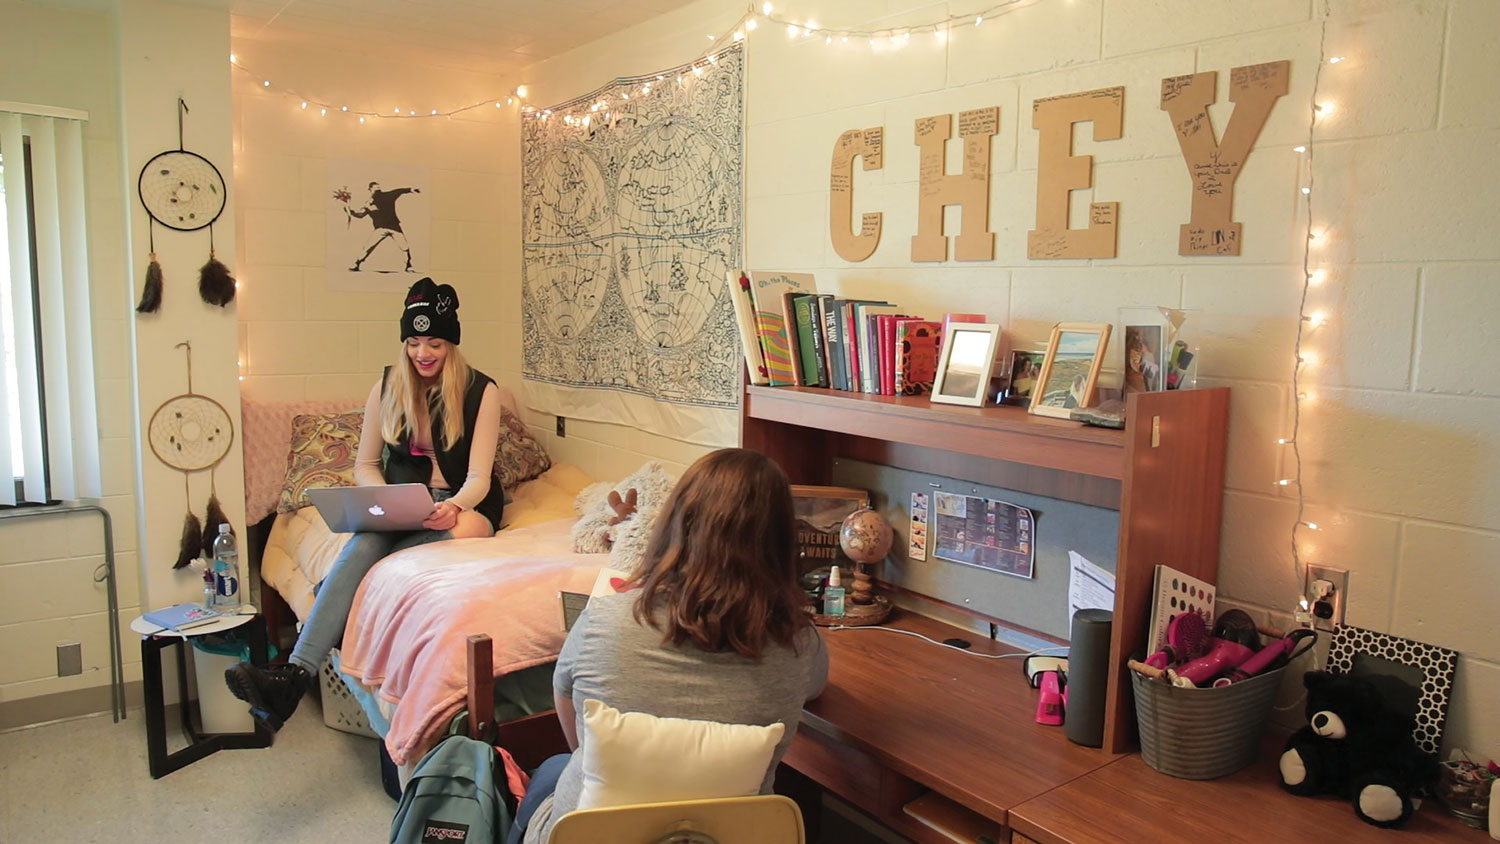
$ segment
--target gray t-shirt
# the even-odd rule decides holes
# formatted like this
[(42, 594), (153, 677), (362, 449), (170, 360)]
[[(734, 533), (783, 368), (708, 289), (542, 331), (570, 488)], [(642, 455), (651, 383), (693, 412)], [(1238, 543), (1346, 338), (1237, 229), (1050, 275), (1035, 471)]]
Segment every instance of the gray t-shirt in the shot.
[[(762, 784), (761, 793), (771, 793), (775, 769), (795, 735), (804, 702), (818, 695), (826, 683), (829, 657), (820, 633), (810, 625), (798, 639), (796, 651), (772, 644), (757, 662), (730, 651), (710, 654), (688, 641), (679, 646), (662, 644), (663, 632), (635, 620), (632, 611), (639, 592), (595, 597), (580, 616), (562, 648), (554, 673), (554, 692), (574, 700), (580, 744), (584, 739), (584, 700), (595, 699), (623, 712), (640, 712), (658, 716), (762, 726), (780, 722), (787, 726)], [(526, 841), (547, 841), (553, 821), (577, 807), (582, 781), (582, 753), (575, 753), (561, 776), (547, 817), (540, 811), (528, 828)]]

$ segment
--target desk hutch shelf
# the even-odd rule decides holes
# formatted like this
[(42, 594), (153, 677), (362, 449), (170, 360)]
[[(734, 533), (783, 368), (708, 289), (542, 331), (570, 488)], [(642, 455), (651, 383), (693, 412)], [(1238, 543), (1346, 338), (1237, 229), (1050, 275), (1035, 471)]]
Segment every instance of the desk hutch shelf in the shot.
[(804, 387), (746, 386), (741, 409), (741, 445), (767, 453), (785, 469), (794, 484), (829, 484), (835, 459), (848, 458), (944, 476), (1117, 510), (1119, 519), (1116, 599), (1103, 749), (1113, 753), (1128, 752), (1134, 743), (1134, 710), (1125, 664), (1130, 653), (1144, 646), (1155, 565), (1165, 563), (1213, 584), (1217, 578), (1229, 397), (1228, 388), (1131, 394), (1125, 430), (1086, 427), (1077, 422), (1034, 416), (1014, 406), (975, 408), (931, 403), (927, 397), (891, 397)]

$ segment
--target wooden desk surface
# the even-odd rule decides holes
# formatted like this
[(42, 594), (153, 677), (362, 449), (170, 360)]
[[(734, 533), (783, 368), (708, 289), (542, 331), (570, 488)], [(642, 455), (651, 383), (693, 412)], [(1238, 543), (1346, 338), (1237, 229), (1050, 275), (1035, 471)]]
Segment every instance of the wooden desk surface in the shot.
[(1180, 842), (1285, 842), (1289, 844), (1324, 844), (1351, 841), (1389, 841), (1410, 844), (1433, 842), (1487, 842), (1486, 834), (1464, 826), (1429, 799), (1403, 829), (1386, 831), (1359, 821), (1348, 801), (1332, 797), (1303, 798), (1288, 794), (1280, 788), (1276, 767), (1285, 734), (1268, 735), (1257, 763), (1232, 775), (1215, 780), (1195, 781), (1171, 777), (1149, 768), (1139, 754), (1131, 754), (1010, 810), (1010, 828), (1040, 844), (1112, 844), (1123, 841)]
[[(942, 648), (912, 636), (869, 628), (824, 630), (830, 656), (830, 682), (821, 696), (807, 704), (801, 728), (861, 751), (888, 768), (1003, 825), (1009, 809), (1119, 758), (1102, 750), (1082, 747), (1067, 740), (1061, 727), (1039, 725), (1034, 719), (1038, 693), (1026, 684), (1020, 659), (988, 660)], [(956, 636), (969, 640), (977, 653), (1008, 653), (1016, 650), (986, 638), (909, 612), (896, 612), (887, 625), (926, 634), (939, 641)]]

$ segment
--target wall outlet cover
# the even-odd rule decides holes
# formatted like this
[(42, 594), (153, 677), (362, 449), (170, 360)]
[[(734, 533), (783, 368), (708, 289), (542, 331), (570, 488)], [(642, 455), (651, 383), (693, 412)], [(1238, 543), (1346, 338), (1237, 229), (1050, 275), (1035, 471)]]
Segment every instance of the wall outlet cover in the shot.
[[(1344, 623), (1349, 579), (1349, 571), (1331, 567), (1308, 565), (1304, 593), (1309, 604), (1313, 606), (1313, 625), (1317, 630), (1330, 631)], [(1319, 599), (1326, 605), (1326, 615), (1318, 610)], [(1332, 590), (1323, 597), (1319, 594), (1326, 590), (1326, 584), (1332, 584)]]
[(78, 675), (82, 673), (81, 644), (76, 642), (66, 642), (57, 644), (56, 656), (57, 660), (57, 676), (62, 677)]
[(556, 416), (556, 436), (566, 438), (565, 421), (565, 417), (561, 416)]

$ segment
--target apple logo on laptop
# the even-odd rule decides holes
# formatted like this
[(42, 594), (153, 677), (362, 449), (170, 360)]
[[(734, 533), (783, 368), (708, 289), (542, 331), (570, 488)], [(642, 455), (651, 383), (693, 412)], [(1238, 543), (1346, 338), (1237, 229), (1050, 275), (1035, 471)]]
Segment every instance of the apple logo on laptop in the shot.
[(385, 511), (380, 505), (376, 504), (367, 509), (372, 516), (377, 516), (377, 517), (385, 515)]

